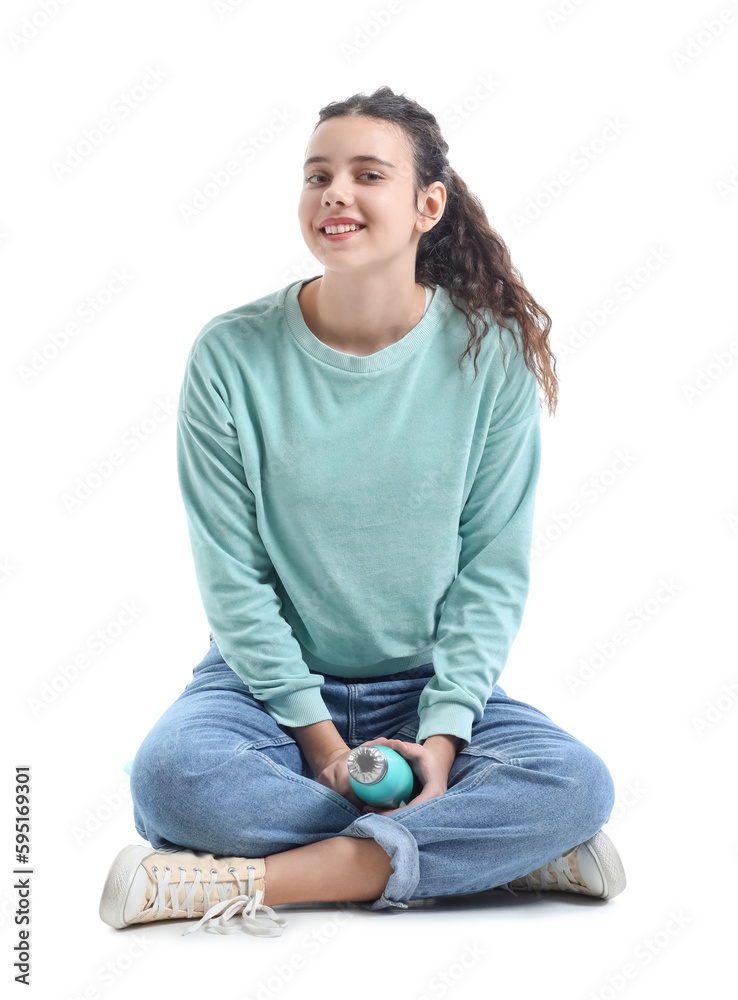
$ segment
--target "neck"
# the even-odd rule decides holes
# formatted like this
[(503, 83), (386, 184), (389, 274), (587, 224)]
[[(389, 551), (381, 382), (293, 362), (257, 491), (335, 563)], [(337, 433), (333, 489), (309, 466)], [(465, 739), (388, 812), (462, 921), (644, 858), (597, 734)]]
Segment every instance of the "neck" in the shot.
[(425, 310), (426, 295), (424, 287), (416, 283), (413, 275), (397, 278), (354, 276), (329, 271), (322, 277), (314, 280), (303, 286), (298, 294), (298, 300), (307, 326), (318, 339), (334, 349), (359, 356), (365, 356), (375, 353), (400, 340), (419, 323)]

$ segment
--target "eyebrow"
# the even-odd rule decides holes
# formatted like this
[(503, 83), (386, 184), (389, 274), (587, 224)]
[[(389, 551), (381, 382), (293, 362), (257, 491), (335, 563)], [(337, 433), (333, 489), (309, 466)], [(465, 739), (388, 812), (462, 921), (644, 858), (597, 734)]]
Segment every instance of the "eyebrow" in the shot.
[[(394, 168), (395, 165), (377, 156), (365, 154), (360, 154), (352, 157), (349, 162), (353, 163), (358, 162), (372, 162), (377, 163), (389, 168)], [(303, 169), (310, 164), (317, 163), (325, 163), (329, 162), (329, 158), (322, 156), (314, 156), (307, 159), (304, 164)]]

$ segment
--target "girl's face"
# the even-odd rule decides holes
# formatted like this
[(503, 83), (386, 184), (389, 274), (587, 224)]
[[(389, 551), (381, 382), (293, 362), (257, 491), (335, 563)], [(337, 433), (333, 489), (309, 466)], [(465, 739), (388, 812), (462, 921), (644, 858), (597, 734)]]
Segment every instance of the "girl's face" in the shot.
[[(424, 231), (421, 214), (415, 209), (410, 153), (404, 133), (389, 123), (363, 117), (339, 117), (322, 122), (314, 132), (307, 147), (298, 215), (303, 238), (314, 257), (330, 269), (346, 272), (386, 265), (393, 268), (406, 259), (414, 265), (418, 240)], [(365, 227), (343, 238), (326, 238), (321, 229), (330, 218), (349, 218)]]

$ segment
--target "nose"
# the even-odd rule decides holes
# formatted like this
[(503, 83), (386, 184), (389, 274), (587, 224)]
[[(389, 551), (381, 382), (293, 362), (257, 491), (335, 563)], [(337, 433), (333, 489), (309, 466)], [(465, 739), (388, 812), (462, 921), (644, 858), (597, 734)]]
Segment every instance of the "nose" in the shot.
[(339, 182), (334, 179), (329, 186), (324, 189), (323, 198), (323, 205), (330, 205), (336, 203), (347, 204), (350, 198), (346, 193), (344, 186)]

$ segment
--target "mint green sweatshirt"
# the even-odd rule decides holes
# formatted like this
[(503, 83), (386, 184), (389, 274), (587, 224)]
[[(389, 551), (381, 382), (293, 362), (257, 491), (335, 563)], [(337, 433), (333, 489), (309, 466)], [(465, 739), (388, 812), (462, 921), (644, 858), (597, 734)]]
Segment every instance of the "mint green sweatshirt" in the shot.
[(503, 368), (498, 327), (489, 311), (490, 331), (482, 341), (476, 381), (470, 356), (458, 365), (469, 336), (465, 317), (439, 285), (421, 321), (401, 340), (369, 356), (356, 356), (327, 347), (306, 326), (297, 298), (302, 279), (257, 300), (218, 315), (203, 327), (189, 351), (178, 405), (177, 467), (199, 589), (209, 625), (223, 658), (278, 723), (293, 728), (332, 718), (320, 693), (325, 673), (351, 679), (390, 674), (432, 662), (435, 670), (419, 697), (417, 743), (435, 734), (455, 735), (466, 744), (504, 667), (520, 625), (528, 592), (535, 495), (540, 466), (540, 405), (536, 380), (509, 330), (502, 329), (507, 377)]

